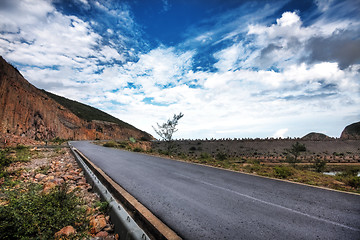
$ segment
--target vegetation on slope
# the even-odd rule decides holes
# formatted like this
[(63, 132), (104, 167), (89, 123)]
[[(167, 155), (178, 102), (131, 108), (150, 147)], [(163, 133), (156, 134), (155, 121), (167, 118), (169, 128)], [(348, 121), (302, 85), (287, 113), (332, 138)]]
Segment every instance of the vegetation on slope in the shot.
[[(69, 155), (66, 150), (59, 148), (51, 148), (38, 151), (22, 145), (20, 145), (15, 148), (0, 149), (0, 239), (89, 239), (101, 230), (106, 231), (112, 231), (110, 223), (106, 222), (108, 230), (103, 230), (104, 226), (104, 221), (102, 221), (102, 229), (98, 223), (100, 218), (105, 219), (106, 212), (108, 208), (108, 203), (99, 201), (94, 195), (96, 194), (88, 192), (89, 188), (85, 186), (80, 173), (77, 167), (71, 163)], [(54, 173), (60, 173), (63, 178), (54, 178)], [(61, 182), (66, 175), (68, 180)], [(109, 235), (108, 239), (115, 239), (113, 236)], [(74, 181), (79, 175), (80, 179)]]
[(87, 121), (97, 120), (111, 122), (115, 123), (125, 128), (129, 128), (131, 129), (138, 130), (133, 126), (110, 115), (100, 110), (90, 106), (62, 97), (46, 91), (42, 89), (42, 91), (61, 105), (68, 109), (78, 117)]

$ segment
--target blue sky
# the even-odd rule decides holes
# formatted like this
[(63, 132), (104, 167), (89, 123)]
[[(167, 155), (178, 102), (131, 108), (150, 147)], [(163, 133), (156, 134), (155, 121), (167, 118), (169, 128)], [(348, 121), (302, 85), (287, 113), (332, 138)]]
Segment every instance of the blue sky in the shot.
[(152, 126), (165, 121), (175, 113), (183, 112), (184, 116), (179, 123), (179, 130), (174, 137), (187, 138), (300, 137), (312, 131), (325, 133), (330, 136), (338, 137), (345, 126), (360, 120), (360, 2), (356, 0), (270, 1), (210, 0), (138, 0), (118, 1), (94, 0), (1, 0), (0, 5), (0, 54), (8, 61), (17, 67), (28, 80), (37, 87), (99, 108), (156, 136)]

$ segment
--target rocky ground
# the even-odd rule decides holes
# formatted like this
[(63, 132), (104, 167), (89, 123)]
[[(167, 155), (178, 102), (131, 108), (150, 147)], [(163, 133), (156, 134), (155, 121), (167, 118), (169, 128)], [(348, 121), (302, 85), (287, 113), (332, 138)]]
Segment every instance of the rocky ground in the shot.
[[(114, 234), (113, 226), (109, 220), (109, 216), (104, 215), (103, 211), (100, 211), (100, 207), (95, 207), (95, 202), (100, 202), (100, 198), (92, 191), (92, 187), (87, 183), (82, 170), (78, 165), (70, 151), (67, 147), (56, 148), (35, 148), (31, 149), (33, 157), (31, 161), (27, 162), (18, 162), (11, 164), (8, 168), (9, 173), (18, 171), (22, 172), (16, 176), (17, 180), (20, 180), (26, 183), (40, 183), (43, 187), (43, 193), (46, 194), (56, 187), (66, 182), (68, 186), (68, 191), (75, 191), (83, 199), (87, 206), (87, 214), (89, 215), (90, 227), (88, 235), (92, 237), (86, 239), (118, 239), (118, 235)], [(53, 238), (57, 239), (65, 239), (75, 233), (75, 229), (74, 226), (64, 226), (64, 228), (58, 231)]]

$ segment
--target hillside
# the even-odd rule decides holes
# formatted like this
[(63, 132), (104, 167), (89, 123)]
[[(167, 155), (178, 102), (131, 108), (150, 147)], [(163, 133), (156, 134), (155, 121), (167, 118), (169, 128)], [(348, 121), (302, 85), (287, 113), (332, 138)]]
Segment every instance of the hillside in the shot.
[(90, 121), (94, 120), (105, 121), (115, 123), (119, 125), (120, 126), (127, 128), (136, 129), (135, 127), (108, 114), (100, 110), (85, 104), (65, 98), (66, 97), (59, 96), (55, 94), (42, 90), (43, 92), (60, 104), (71, 111), (73, 113), (80, 118), (90, 122)]
[(310, 140), (317, 141), (328, 140), (331, 138), (325, 134), (312, 132), (306, 135), (301, 138), (303, 140)]
[(38, 89), (29, 83), (19, 72), (19, 71), (9, 64), (0, 56), (0, 139), (2, 142), (20, 138), (40, 140), (50, 140), (56, 138), (80, 140), (107, 139), (127, 139), (132, 136), (137, 139), (144, 138), (151, 139), (152, 136), (108, 114), (89, 106), (54, 95)]
[(346, 128), (342, 131), (341, 136), (342, 139), (359, 139), (360, 141), (360, 122), (356, 122), (356, 123), (351, 124), (345, 127)]

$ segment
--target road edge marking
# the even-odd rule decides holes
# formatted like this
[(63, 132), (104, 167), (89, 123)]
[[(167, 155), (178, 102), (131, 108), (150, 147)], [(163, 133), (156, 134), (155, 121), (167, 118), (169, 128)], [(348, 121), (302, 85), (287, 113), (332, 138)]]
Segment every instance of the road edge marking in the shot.
[[(258, 177), (275, 180), (283, 182), (291, 183), (309, 187), (316, 188), (324, 190), (332, 191), (336, 192), (349, 194), (357, 196), (360, 196), (360, 193), (350, 192), (320, 186), (312, 185), (304, 183), (292, 181), (284, 179), (275, 178), (266, 176), (259, 175), (252, 173), (243, 172), (230, 169), (223, 168), (204, 164), (192, 162), (189, 162), (184, 160), (173, 158), (153, 155), (142, 152), (133, 152), (134, 153), (141, 154), (154, 157), (157, 157), (170, 160), (175, 161), (192, 164), (202, 166), (208, 167), (221, 170), (237, 173), (244, 174), (256, 177)], [(121, 150), (123, 149), (119, 149), (117, 150)], [(128, 152), (132, 152), (133, 151), (130, 151)]]
[(87, 162), (95, 173), (101, 176), (101, 180), (106, 181), (102, 184), (110, 186), (110, 190), (115, 191), (113, 194), (121, 202), (128, 207), (133, 211), (136, 211), (135, 216), (142, 218), (141, 222), (150, 228), (151, 234), (155, 235), (156, 239), (177, 240), (182, 240), (182, 238), (178, 235), (170, 228), (141, 203), (133, 196), (113, 180), (101, 169), (84, 155), (80, 150), (76, 149), (77, 153)]

